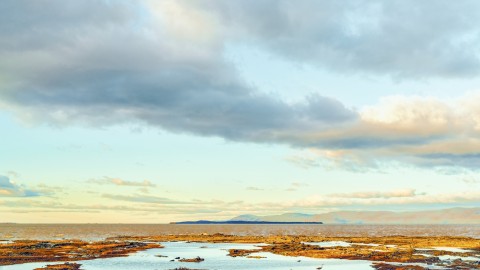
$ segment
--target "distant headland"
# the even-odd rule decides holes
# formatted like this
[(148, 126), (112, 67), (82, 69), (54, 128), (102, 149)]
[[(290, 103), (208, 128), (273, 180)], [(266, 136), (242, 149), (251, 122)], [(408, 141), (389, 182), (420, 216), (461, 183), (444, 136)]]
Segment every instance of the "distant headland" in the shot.
[(244, 225), (255, 224), (268, 225), (272, 224), (287, 225), (297, 225), (295, 224), (302, 225), (320, 225), (324, 223), (322, 222), (291, 222), (285, 221), (287, 222), (266, 221), (247, 221), (237, 220), (217, 221), (203, 220), (200, 220), (196, 221), (189, 221), (175, 222), (171, 222), (171, 224), (211, 224), (229, 224)]

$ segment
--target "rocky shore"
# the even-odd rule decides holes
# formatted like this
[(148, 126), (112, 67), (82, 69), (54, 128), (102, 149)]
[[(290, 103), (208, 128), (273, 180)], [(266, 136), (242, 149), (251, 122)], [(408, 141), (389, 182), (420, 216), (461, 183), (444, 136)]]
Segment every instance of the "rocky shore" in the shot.
[(69, 263), (67, 262), (63, 264), (49, 265), (44, 266), (46, 267), (39, 268), (33, 269), (36, 270), (83, 270), (79, 267), (81, 267), (81, 264), (73, 263)]
[[(162, 247), (159, 243), (175, 241), (222, 243), (255, 243), (262, 244), (256, 249), (247, 250), (237, 249), (228, 249), (228, 255), (235, 257), (241, 256), (249, 258), (256, 258), (258, 252), (269, 252), (275, 254), (289, 256), (301, 256), (314, 258), (331, 259), (364, 260), (373, 262), (373, 267), (380, 270), (411, 269), (426, 269), (430, 266), (443, 266), (447, 269), (480, 269), (480, 239), (460, 237), (409, 237), (401, 236), (379, 237), (333, 237), (311, 236), (242, 236), (218, 234), (201, 234), (199, 235), (164, 235), (140, 237), (124, 236), (111, 238), (97, 242), (86, 242), (78, 240), (44, 241), (15, 241), (0, 245), (0, 265), (6, 265), (30, 262), (56, 262), (75, 261), (124, 256), (137, 251)], [(200, 262), (204, 259), (199, 258), (181, 259), (190, 262)], [(47, 269), (77, 269), (75, 268), (43, 268)], [(68, 267), (76, 267), (71, 264), (67, 264)], [(446, 260), (442, 257), (454, 258)]]
[(22, 241), (14, 241), (10, 243), (0, 245), (0, 265), (7, 265), (34, 262), (49, 262), (89, 260), (93, 259), (126, 256), (131, 253), (147, 249), (162, 247), (159, 244), (151, 243), (128, 241), (116, 241), (112, 240), (108, 241), (88, 242), (77, 240), (36, 241), (24, 240)]

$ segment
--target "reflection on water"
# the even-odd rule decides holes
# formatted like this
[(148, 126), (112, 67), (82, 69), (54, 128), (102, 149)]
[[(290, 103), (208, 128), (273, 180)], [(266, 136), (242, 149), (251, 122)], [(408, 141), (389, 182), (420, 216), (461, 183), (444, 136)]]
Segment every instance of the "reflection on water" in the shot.
[(96, 240), (111, 236), (126, 235), (149, 235), (172, 234), (197, 234), (206, 233), (210, 234), (217, 233), (244, 235), (311, 235), (334, 236), (383, 236), (394, 235), (417, 236), (460, 236), (480, 238), (480, 225), (186, 225), (164, 224), (0, 224), (0, 240), (23, 239), (55, 239), (72, 238), (88, 240)]
[[(146, 270), (161, 270), (174, 269), (180, 267), (185, 267), (199, 269), (207, 269), (212, 270), (216, 269), (247, 270), (255, 269), (270, 270), (290, 269), (297, 270), (314, 270), (318, 267), (323, 266), (322, 270), (342, 270), (346, 269), (365, 270), (372, 270), (371, 263), (367, 261), (356, 261), (333, 259), (317, 259), (302, 257), (289, 257), (277, 255), (269, 253), (256, 253), (255, 255), (261, 256), (266, 258), (258, 259), (242, 257), (233, 257), (227, 256), (227, 249), (250, 249), (257, 248), (253, 244), (235, 244), (223, 243), (219, 244), (207, 243), (168, 242), (163, 244), (166, 248), (148, 250), (136, 253), (126, 257), (102, 259), (98, 259), (89, 261), (80, 261), (84, 270), (135, 270), (139, 269)], [(30, 270), (36, 267), (40, 267), (45, 265), (45, 263), (28, 263), (30, 264), (17, 265), (0, 267), (0, 270)], [(199, 263), (186, 263), (175, 260), (176, 257), (185, 258), (193, 258), (199, 256), (206, 260)], [(165, 257), (158, 257), (157, 255), (167, 256)]]

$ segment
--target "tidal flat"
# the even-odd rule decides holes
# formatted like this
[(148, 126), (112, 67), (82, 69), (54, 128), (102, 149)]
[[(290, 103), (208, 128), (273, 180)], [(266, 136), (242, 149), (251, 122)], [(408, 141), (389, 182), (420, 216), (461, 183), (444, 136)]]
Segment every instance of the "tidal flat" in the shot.
[(337, 270), (344, 269), (378, 269), (382, 270), (421, 269), (480, 269), (480, 239), (465, 237), (443, 236), (388, 236), (336, 237), (293, 235), (231, 235), (217, 233), (211, 234), (160, 235), (140, 236), (126, 236), (110, 237), (100, 241), (86, 241), (66, 239), (62, 240), (9, 240), (0, 245), (0, 270), (55, 269), (82, 269), (86, 270), (141, 269), (151, 270), (162, 269), (273, 269), (294, 269), (298, 270), (317, 269)]

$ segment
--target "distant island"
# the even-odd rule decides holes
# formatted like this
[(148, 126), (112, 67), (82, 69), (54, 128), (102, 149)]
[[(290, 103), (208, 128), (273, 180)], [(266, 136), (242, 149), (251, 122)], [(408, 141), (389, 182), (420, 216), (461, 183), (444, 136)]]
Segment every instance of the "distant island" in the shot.
[(267, 221), (249, 221), (235, 220), (219, 221), (199, 220), (197, 221), (192, 221), (174, 222), (170, 223), (173, 224), (238, 224), (242, 225), (255, 224), (270, 225), (268, 224), (293, 225), (297, 224), (302, 225), (319, 225), (324, 223), (322, 222), (293, 222), (285, 221), (287, 222)]

